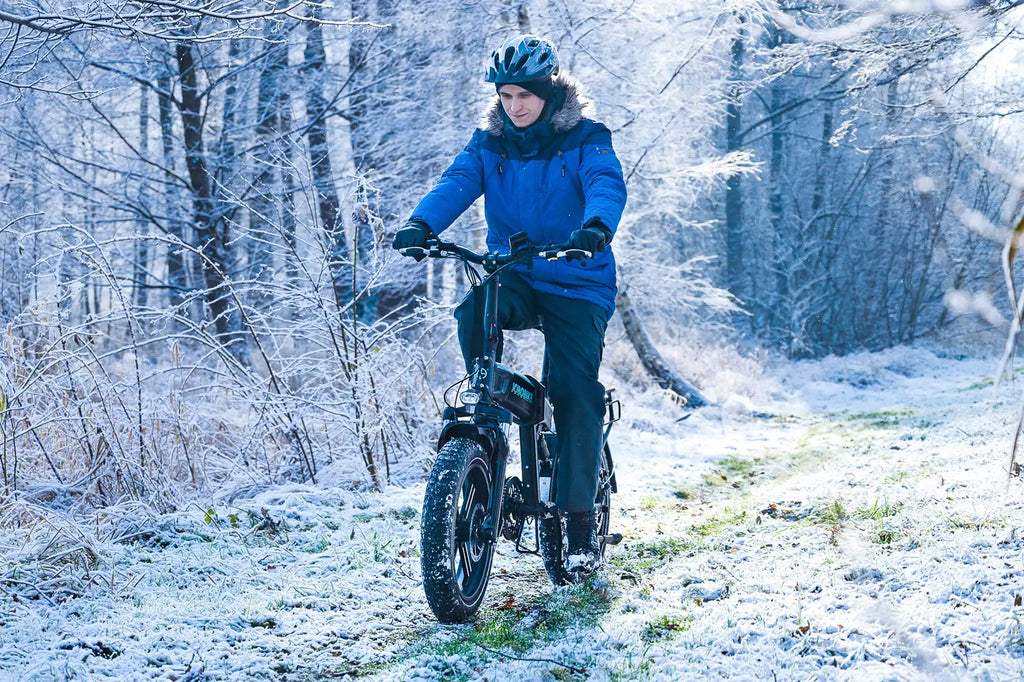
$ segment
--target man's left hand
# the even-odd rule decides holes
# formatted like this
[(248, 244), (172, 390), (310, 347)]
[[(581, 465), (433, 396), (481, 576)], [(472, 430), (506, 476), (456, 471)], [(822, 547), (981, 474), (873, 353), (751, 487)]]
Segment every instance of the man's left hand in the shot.
[[(574, 231), (566, 245), (568, 249), (577, 249), (586, 251), (595, 254), (604, 250), (609, 240), (609, 234), (606, 228), (602, 225), (594, 223), (587, 227)], [(567, 256), (568, 261), (575, 258), (584, 259), (577, 256)]]

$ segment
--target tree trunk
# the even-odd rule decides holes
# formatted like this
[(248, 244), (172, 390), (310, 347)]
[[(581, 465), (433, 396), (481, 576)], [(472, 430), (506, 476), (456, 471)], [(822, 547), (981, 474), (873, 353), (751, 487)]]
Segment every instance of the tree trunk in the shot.
[(175, 47), (181, 87), (180, 108), (183, 124), (187, 168), (193, 199), (193, 221), (197, 242), (196, 246), (203, 254), (202, 265), (205, 284), (205, 300), (212, 316), (218, 341), (236, 353), (242, 344), (234, 344), (235, 338), (231, 323), (231, 313), (228, 303), (226, 253), (225, 244), (215, 222), (213, 184), (204, 148), (202, 124), (202, 102), (198, 91), (193, 48), (190, 43), (178, 42)]
[(528, 11), (527, 3), (524, 2), (509, 3), (501, 13), (502, 23), (510, 32), (515, 31), (521, 34), (529, 34), (533, 33)]
[(306, 133), (318, 213), (327, 248), (328, 266), (331, 274), (334, 296), (339, 310), (351, 303), (353, 296), (347, 246), (339, 199), (335, 185), (326, 118), (328, 106), (324, 93), (326, 58), (320, 21), (322, 14), (322, 5), (313, 5), (310, 10), (310, 21), (306, 22), (307, 37), (303, 65), (301, 71), (307, 84), (306, 97)]
[[(137, 221), (137, 231), (135, 244), (133, 290), (133, 302), (136, 309), (146, 307), (148, 303), (147, 279), (149, 267), (149, 248), (147, 236), (149, 220), (141, 216)], [(149, 85), (140, 85), (139, 127), (139, 150), (143, 158), (148, 158), (149, 146)], [(140, 189), (142, 205), (148, 203), (145, 198), (145, 184)]]
[(274, 268), (272, 246), (278, 242), (274, 235), (279, 225), (274, 197), (276, 193), (275, 178), (275, 148), (280, 137), (280, 76), (284, 65), (282, 59), (287, 55), (287, 44), (281, 41), (280, 31), (275, 22), (267, 22), (264, 33), (267, 43), (262, 56), (263, 64), (260, 72), (256, 112), (256, 136), (254, 153), (255, 177), (252, 182), (254, 193), (249, 203), (249, 232), (247, 241), (249, 302), (256, 309), (265, 312), (271, 309), (274, 300), (269, 286)]
[(237, 182), (239, 160), (237, 150), (241, 136), (240, 111), (240, 100), (238, 84), (239, 76), (236, 71), (243, 58), (243, 42), (234, 38), (229, 41), (228, 58), (225, 77), (226, 84), (222, 110), (221, 126), (215, 156), (215, 169), (212, 174), (214, 205), (213, 223), (221, 233), (221, 240), (225, 250), (225, 263), (230, 261), (229, 250), (234, 238), (230, 231), (233, 226), (233, 217), (238, 208), (237, 198), (240, 194)]
[[(815, 160), (815, 170), (810, 217), (802, 223), (796, 246), (796, 265), (792, 279), (794, 296), (800, 300), (801, 327), (790, 345), (789, 352), (790, 357), (809, 356), (815, 348), (827, 348), (831, 341), (826, 319), (830, 306), (826, 303), (828, 295), (820, 283), (832, 281), (825, 266), (826, 258), (832, 238), (830, 226), (835, 219), (826, 216), (826, 180), (832, 165), (834, 124), (833, 103), (827, 99), (822, 101), (821, 138)], [(831, 81), (831, 67), (826, 60), (823, 81)]]
[[(186, 242), (185, 226), (178, 212), (176, 182), (173, 173), (174, 163), (174, 137), (172, 113), (172, 85), (169, 72), (162, 71), (158, 77), (158, 103), (164, 168), (167, 168), (165, 195), (168, 219), (168, 230), (171, 236), (175, 237), (183, 243)], [(184, 307), (188, 284), (185, 253), (179, 248), (171, 246), (167, 249), (166, 260), (168, 291), (168, 303), (170, 308), (180, 314), (186, 315), (188, 312)]]
[(349, 64), (351, 83), (348, 113), (353, 161), (358, 184), (357, 201), (353, 213), (353, 222), (356, 229), (356, 267), (360, 317), (368, 321), (373, 317), (391, 317), (413, 308), (417, 298), (425, 294), (427, 268), (399, 268), (374, 292), (365, 291), (375, 238), (379, 235), (383, 238), (384, 224), (398, 225), (398, 221), (393, 208), (400, 188), (389, 177), (391, 160), (383, 155), (382, 146), (388, 144), (387, 135), (382, 135), (378, 119), (381, 115), (381, 107), (391, 107), (399, 97), (402, 83), (393, 84), (396, 80), (393, 64), (413, 57), (408, 46), (400, 46), (397, 39), (398, 11), (393, 0), (352, 0), (353, 16), (372, 17), (374, 22), (385, 27), (355, 34), (349, 48)]
[(294, 150), (294, 140), (291, 133), (293, 125), (290, 94), (292, 82), (281, 83), (281, 76), (289, 73), (289, 54), (286, 48), (280, 56), (282, 72), (279, 76), (278, 88), (279, 102), (278, 114), (279, 136), (276, 156), (280, 170), (282, 239), (285, 247), (285, 276), (290, 286), (297, 284), (301, 273), (296, 233), (295, 193), (298, 189), (300, 182), (294, 170), (295, 157)]
[(671, 391), (682, 398), (687, 406), (694, 408), (706, 406), (710, 404), (706, 397), (696, 388), (669, 366), (649, 339), (637, 314), (625, 291), (620, 289), (616, 298), (616, 309), (621, 316), (627, 335), (638, 355), (645, 369), (660, 387)]
[[(800, 258), (800, 253), (793, 248), (796, 235), (786, 226), (783, 194), (785, 155), (785, 132), (787, 116), (783, 111), (787, 98), (784, 75), (773, 81), (770, 86), (770, 110), (768, 114), (773, 117), (770, 138), (769, 185), (769, 216), (771, 231), (772, 254), (769, 261), (772, 267), (774, 290), (759, 300), (761, 309), (754, 314), (762, 318), (761, 323), (770, 337), (784, 345), (795, 335), (798, 322), (794, 319), (795, 303), (790, 285), (790, 276), (794, 263), (794, 256)], [(773, 27), (769, 29), (768, 46), (773, 54), (786, 42), (781, 30)]]
[[(735, 173), (728, 178), (725, 198), (727, 285), (728, 289), (737, 299), (742, 300), (746, 293), (744, 266), (744, 242), (745, 238), (742, 211), (742, 195), (741, 174)], [(741, 121), (742, 109), (740, 87), (745, 50), (744, 46), (745, 32), (741, 28), (732, 43), (732, 67), (734, 84), (730, 93), (726, 114), (726, 149), (729, 154), (738, 150), (742, 147), (741, 132)]]

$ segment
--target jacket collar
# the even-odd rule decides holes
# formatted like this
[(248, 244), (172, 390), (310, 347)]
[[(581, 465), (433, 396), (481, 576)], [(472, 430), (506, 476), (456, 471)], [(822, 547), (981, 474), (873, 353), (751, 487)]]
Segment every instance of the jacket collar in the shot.
[[(578, 82), (568, 76), (560, 75), (553, 78), (556, 89), (561, 89), (564, 94), (564, 102), (545, 120), (539, 121), (525, 130), (547, 123), (553, 133), (557, 134), (566, 132), (574, 127), (586, 116), (590, 113), (591, 103), (582, 94), (582, 89)], [(506, 133), (506, 119), (499, 98), (495, 97), (481, 121), (480, 128), (493, 136), (504, 137)]]

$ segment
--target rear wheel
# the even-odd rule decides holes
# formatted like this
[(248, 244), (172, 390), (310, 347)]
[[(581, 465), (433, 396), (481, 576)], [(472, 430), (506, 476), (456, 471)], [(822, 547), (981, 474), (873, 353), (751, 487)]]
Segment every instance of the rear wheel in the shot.
[[(566, 515), (556, 509), (549, 518), (541, 518), (538, 522), (541, 553), (548, 576), (555, 585), (564, 585), (573, 582), (573, 576), (565, 567), (566, 552), (565, 533)], [(601, 464), (594, 510), (596, 515), (597, 534), (602, 558), (606, 548), (606, 539), (610, 526), (613, 467), (609, 448), (606, 444), (602, 453)]]
[(440, 621), (448, 623), (464, 622), (479, 609), (488, 581), (495, 544), (490, 528), (494, 525), (489, 518), (492, 500), (492, 471), (487, 454), (478, 442), (467, 438), (454, 438), (443, 446), (433, 467), (424, 499), (421, 529), (421, 566), (424, 590), (430, 607)]

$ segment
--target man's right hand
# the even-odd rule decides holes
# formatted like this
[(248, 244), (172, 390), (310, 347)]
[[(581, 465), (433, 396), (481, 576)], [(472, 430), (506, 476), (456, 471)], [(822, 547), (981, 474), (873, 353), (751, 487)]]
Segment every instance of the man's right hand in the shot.
[(393, 243), (393, 249), (398, 250), (413, 247), (426, 248), (428, 239), (433, 235), (430, 229), (422, 220), (414, 218), (408, 221), (396, 234)]

